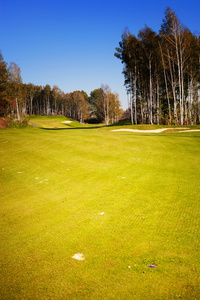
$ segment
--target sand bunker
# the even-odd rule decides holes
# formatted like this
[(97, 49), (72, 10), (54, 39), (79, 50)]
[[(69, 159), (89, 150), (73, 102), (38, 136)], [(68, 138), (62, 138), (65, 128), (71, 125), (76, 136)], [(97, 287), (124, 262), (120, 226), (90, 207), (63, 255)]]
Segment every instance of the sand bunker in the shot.
[(181, 133), (184, 132), (199, 132), (200, 130), (200, 129), (191, 129), (193, 130), (188, 130), (180, 131)]
[[(191, 132), (200, 131), (200, 129), (197, 129), (191, 130), (188, 128), (162, 128), (160, 129), (150, 130), (146, 130), (130, 129), (122, 129), (112, 130), (113, 132), (120, 131), (134, 132), (139, 133), (160, 133), (164, 131), (171, 130), (182, 130), (178, 132)], [(181, 129), (188, 129), (183, 131), (184, 130)]]
[(68, 120), (67, 121), (63, 121), (60, 123), (68, 124), (73, 122)]

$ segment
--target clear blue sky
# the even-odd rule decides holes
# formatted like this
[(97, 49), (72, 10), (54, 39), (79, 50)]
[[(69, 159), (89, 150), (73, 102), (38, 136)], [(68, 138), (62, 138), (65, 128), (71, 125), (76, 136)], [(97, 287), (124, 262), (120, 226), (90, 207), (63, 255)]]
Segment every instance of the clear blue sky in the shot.
[(118, 92), (123, 108), (127, 108), (127, 100), (122, 71), (122, 64), (114, 55), (115, 49), (121, 39), (121, 34), (127, 26), (130, 32), (137, 35), (139, 30), (143, 28), (145, 24), (158, 32), (167, 6), (171, 7), (185, 26), (186, 26), (194, 33), (200, 32), (200, 0), (146, 0), (140, 1), (96, 0), (70, 0), (59, 0), (55, 1), (39, 0), (0, 0), (0, 49), (7, 63), (14, 61), (21, 69), (22, 78), (24, 83), (30, 83), (43, 86), (47, 84), (59, 86), (65, 93), (77, 90), (84, 90), (88, 93), (104, 84), (108, 84), (113, 92)]

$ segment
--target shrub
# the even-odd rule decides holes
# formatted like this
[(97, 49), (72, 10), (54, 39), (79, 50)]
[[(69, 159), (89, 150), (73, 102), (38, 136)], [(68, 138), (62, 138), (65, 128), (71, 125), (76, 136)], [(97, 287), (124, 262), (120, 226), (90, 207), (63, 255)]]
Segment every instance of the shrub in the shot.
[(26, 117), (22, 117), (21, 121), (19, 121), (15, 119), (10, 121), (9, 127), (12, 128), (23, 128), (27, 127), (29, 122), (30, 118), (25, 116)]

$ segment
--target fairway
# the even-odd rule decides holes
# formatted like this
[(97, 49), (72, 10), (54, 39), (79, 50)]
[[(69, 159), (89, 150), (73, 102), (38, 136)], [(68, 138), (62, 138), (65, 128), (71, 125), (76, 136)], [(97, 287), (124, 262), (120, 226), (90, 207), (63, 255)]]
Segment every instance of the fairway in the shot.
[[(29, 126), (23, 129), (10, 129), (0, 130), (0, 183), (1, 187), (0, 224), (0, 299), (125, 299), (200, 299), (199, 231), (200, 165), (200, 132), (179, 132), (175, 130), (158, 133), (117, 132), (111, 130), (123, 128), (119, 126), (90, 126), (72, 123), (64, 124), (65, 117), (53, 118), (53, 126), (46, 116), (45, 122), (41, 117), (30, 120), (39, 127)], [(128, 128), (146, 128), (138, 126), (124, 126)]]

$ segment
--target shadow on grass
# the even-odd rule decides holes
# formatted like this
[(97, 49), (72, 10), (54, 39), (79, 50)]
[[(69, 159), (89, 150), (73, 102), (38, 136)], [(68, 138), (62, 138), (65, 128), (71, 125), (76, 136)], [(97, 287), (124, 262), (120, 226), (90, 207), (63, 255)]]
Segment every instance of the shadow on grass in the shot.
[[(128, 120), (123, 120), (116, 123), (107, 125), (105, 124), (90, 125), (92, 126), (85, 125), (84, 127), (82, 126), (78, 126), (76, 127), (70, 124), (66, 124), (67, 127), (65, 128), (59, 128), (53, 127), (55, 128), (51, 127), (53, 128), (38, 127), (39, 129), (48, 130), (68, 130), (73, 129), (73, 130), (77, 129), (75, 130), (82, 129), (80, 130), (85, 129), (93, 129), (104, 128), (104, 127), (108, 128), (112, 128), (117, 126), (130, 125), (131, 125), (131, 122)], [(89, 127), (86, 127), (87, 126)]]
[(70, 127), (64, 128), (47, 128), (39, 127), (39, 129), (48, 130), (77, 130), (81, 129), (79, 130), (95, 129), (106, 127), (110, 127), (105, 125), (101, 126), (85, 127), (73, 127), (69, 125), (68, 126)]

